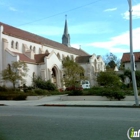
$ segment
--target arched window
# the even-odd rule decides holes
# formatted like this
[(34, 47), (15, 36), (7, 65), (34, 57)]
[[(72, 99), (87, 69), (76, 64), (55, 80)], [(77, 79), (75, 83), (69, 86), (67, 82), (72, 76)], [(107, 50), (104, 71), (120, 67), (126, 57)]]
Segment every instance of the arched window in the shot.
[(18, 42), (16, 42), (16, 49), (18, 49)]
[(11, 44), (11, 48), (14, 48), (14, 41), (12, 41)]
[(30, 50), (32, 50), (32, 46), (30, 46)]
[(59, 52), (58, 54), (57, 52), (57, 56), (59, 60), (61, 59), (60, 56)]
[(69, 54), (68, 56), (67, 54), (67, 59), (71, 60), (70, 59)]
[(72, 54), (71, 56), (71, 60), (74, 60), (74, 56)]
[(63, 55), (62, 53), (62, 59), (66, 58), (65, 57), (64, 53)]
[(35, 72), (33, 72), (33, 82), (35, 79)]
[(42, 54), (43, 50), (42, 48), (39, 48), (39, 54)]
[(97, 60), (95, 58), (94, 63), (95, 72), (97, 72)]
[(36, 49), (34, 45), (33, 52), (36, 53)]
[(47, 54), (50, 52), (47, 50), (44, 52)]
[(12, 65), (8, 64), (8, 69), (10, 73), (11, 70), (11, 66)]

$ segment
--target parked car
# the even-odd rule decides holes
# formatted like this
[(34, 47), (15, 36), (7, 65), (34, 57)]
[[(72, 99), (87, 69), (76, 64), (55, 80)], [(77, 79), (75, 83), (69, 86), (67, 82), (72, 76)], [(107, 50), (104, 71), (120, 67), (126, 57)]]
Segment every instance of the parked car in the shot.
[(89, 89), (90, 87), (90, 82), (87, 80), (82, 80), (81, 83), (82, 88), (85, 89)]

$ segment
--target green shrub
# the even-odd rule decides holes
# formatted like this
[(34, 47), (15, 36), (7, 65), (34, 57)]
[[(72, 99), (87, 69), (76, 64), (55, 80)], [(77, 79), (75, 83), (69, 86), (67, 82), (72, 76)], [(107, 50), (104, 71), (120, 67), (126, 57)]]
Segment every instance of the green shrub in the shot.
[(125, 97), (125, 93), (122, 91), (114, 91), (113, 94), (113, 98), (119, 100), (126, 98)]
[(115, 99), (119, 100), (124, 99), (126, 94), (125, 93), (124, 91), (117, 89), (106, 89), (104, 88), (101, 93), (101, 96), (105, 96), (110, 99)]
[(23, 91), (26, 93), (32, 91), (34, 88), (35, 87), (29, 86), (23, 86)]
[(122, 84), (121, 80), (120, 82), (120, 77), (114, 72), (108, 71), (110, 72), (107, 71), (105, 72), (100, 72), (97, 77), (97, 81), (100, 86), (113, 87), (120, 87)]
[(49, 95), (58, 95), (67, 94), (65, 92), (53, 91), (49, 91)]
[(55, 85), (52, 83), (51, 82), (49, 79), (47, 82), (46, 80), (46, 89), (48, 90), (55, 91), (57, 89)]
[(89, 95), (90, 95), (89, 92), (89, 90), (83, 90), (82, 93), (83, 91), (83, 95), (86, 95), (84, 96)]
[(37, 95), (47, 95), (48, 93), (48, 91), (46, 90), (40, 89), (36, 89), (32, 91)]
[(81, 90), (72, 90), (74, 91), (69, 91), (69, 96), (76, 96), (83, 95), (83, 91)]
[(0, 86), (0, 92), (4, 92), (2, 91), (6, 92), (8, 89), (4, 86)]
[(132, 94), (132, 91), (128, 90), (127, 91), (119, 89), (120, 88), (113, 88), (99, 87), (95, 87), (91, 88), (88, 92), (88, 93), (85, 94), (87, 95), (91, 95), (100, 96), (104, 96), (110, 99), (115, 99), (120, 100), (125, 98), (125, 95), (130, 94), (128, 95)]
[(104, 88), (100, 87), (94, 87), (92, 88), (88, 91), (89, 96), (90, 95), (102, 96), (102, 92)]
[(23, 93), (29, 96), (36, 96), (37, 94), (33, 91), (35, 90), (28, 90), (25, 92)]
[(133, 90), (122, 90), (124, 91), (126, 95), (131, 96), (135, 95), (134, 94)]
[(13, 100), (26, 100), (27, 96), (28, 95), (22, 94), (20, 95), (15, 95), (13, 98)]
[(57, 89), (55, 85), (53, 83), (52, 84), (50, 80), (46, 81), (45, 81), (40, 78), (38, 78), (34, 80), (34, 83), (35, 87), (46, 90), (55, 91)]
[(7, 91), (8, 92), (0, 92), (0, 100), (25, 100), (27, 97), (27, 95), (22, 92), (18, 92), (14, 91), (12, 93)]

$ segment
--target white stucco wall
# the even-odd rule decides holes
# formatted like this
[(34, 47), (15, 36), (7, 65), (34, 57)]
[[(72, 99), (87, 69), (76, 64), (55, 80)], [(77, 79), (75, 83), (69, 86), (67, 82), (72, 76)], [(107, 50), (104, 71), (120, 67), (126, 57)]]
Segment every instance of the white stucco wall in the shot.
[(57, 57), (55, 52), (52, 52), (47, 58), (46, 56), (47, 66), (49, 69), (53, 68), (54, 64), (55, 65), (60, 69), (62, 69), (62, 61), (57, 58), (59, 57)]
[(3, 61), (2, 58), (2, 36), (3, 26), (0, 26), (0, 73), (2, 70), (2, 65), (1, 65)]
[(7, 51), (5, 51), (6, 58), (4, 62), (5, 62), (6, 66), (8, 65), (6, 64), (11, 64), (11, 62), (19, 61), (19, 56), (12, 53), (10, 53)]
[[(124, 63), (124, 68), (126, 69), (130, 69), (131, 71), (131, 66), (130, 62), (126, 62), (128, 63)], [(135, 62), (136, 68), (136, 70), (140, 70), (140, 62)]]
[(27, 73), (26, 80), (26, 85), (31, 86), (32, 84), (33, 77), (33, 73), (35, 73), (36, 76), (38, 72), (37, 67), (37, 65), (33, 64), (31, 64), (27, 63), (27, 66), (29, 70)]
[(131, 66), (129, 62), (128, 62), (124, 64), (125, 69), (130, 69), (131, 71)]
[(136, 70), (140, 70), (140, 62), (136, 62), (135, 65), (136, 63)]
[(98, 72), (103, 71), (105, 71), (105, 64), (102, 58), (101, 57), (100, 55), (99, 60), (95, 54), (93, 54), (92, 57), (89, 58), (89, 63), (78, 63), (84, 68), (85, 72), (85, 75), (88, 79), (90, 82), (91, 86), (93, 86), (97, 85), (97, 78), (96, 80), (97, 76), (96, 78)]

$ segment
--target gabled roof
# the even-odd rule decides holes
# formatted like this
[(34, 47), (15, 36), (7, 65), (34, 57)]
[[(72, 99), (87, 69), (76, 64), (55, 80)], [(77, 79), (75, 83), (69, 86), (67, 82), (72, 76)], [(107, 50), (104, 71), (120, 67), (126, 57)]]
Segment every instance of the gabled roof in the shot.
[(35, 57), (36, 63), (43, 63), (44, 61), (44, 57), (48, 56), (49, 54), (50, 53), (46, 53), (44, 54), (37, 54), (33, 57)]
[(76, 57), (75, 61), (78, 63), (89, 63), (90, 56), (91, 57), (93, 56), (91, 55), (87, 56), (80, 56)]
[(36, 54), (34, 55), (34, 59), (35, 60), (31, 59), (24, 54), (15, 52), (11, 52), (19, 56), (19, 60), (24, 62), (31, 63), (39, 64), (40, 63), (44, 63), (44, 57), (48, 56), (49, 54), (50, 53), (40, 54)]
[[(130, 62), (130, 53), (123, 53), (123, 55), (121, 61), (121, 62), (125, 63), (126, 62)], [(135, 57), (135, 62), (140, 62), (140, 52), (135, 52), (133, 53)]]
[(52, 48), (56, 49), (70, 53), (82, 56), (89, 55), (89, 54), (84, 51), (80, 49), (76, 49), (71, 47), (68, 47), (62, 44), (55, 41), (50, 40), (48, 39), (35, 34), (22, 30), (11, 26), (0, 22), (0, 25), (3, 25), (4, 28), (3, 33), (4, 34), (14, 37), (18, 38), (32, 42), (39, 44), (48, 46)]

